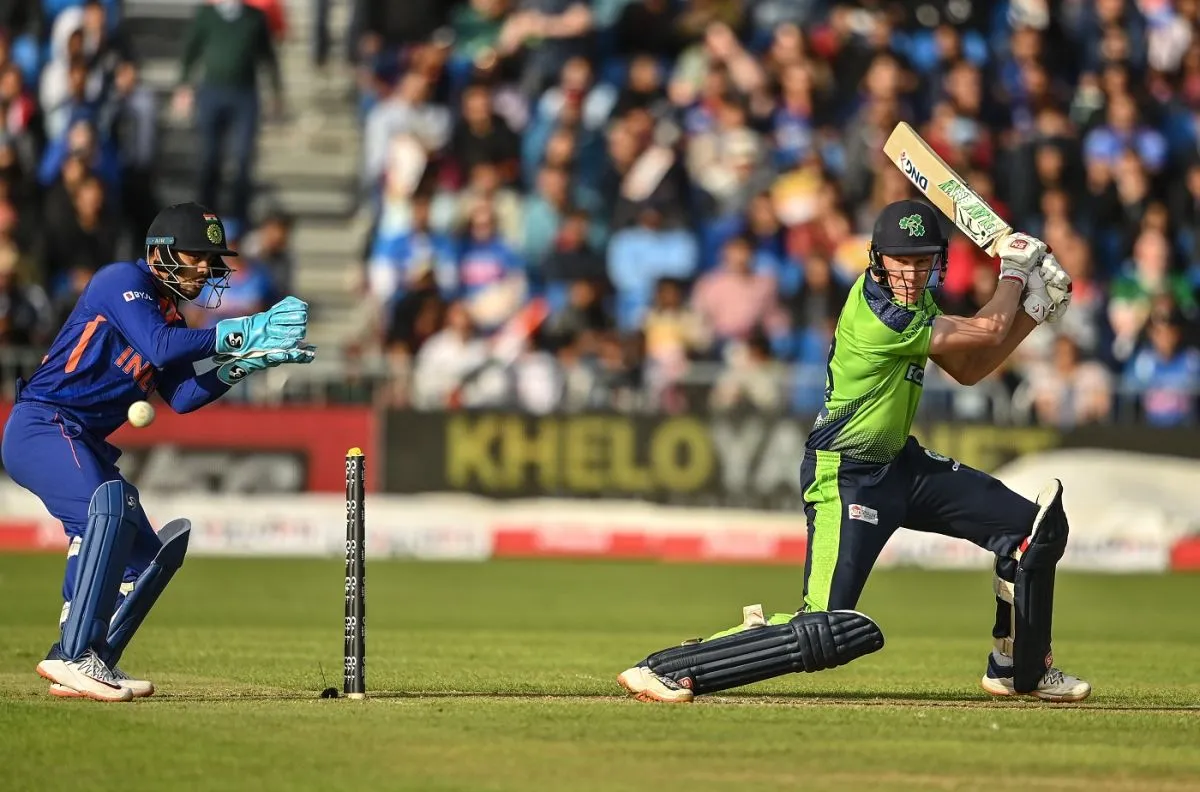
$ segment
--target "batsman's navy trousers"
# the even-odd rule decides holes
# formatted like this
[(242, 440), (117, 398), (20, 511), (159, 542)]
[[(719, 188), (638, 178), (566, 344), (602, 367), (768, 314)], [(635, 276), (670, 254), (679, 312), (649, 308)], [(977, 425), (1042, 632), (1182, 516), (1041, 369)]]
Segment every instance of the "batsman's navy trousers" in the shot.
[[(115, 447), (93, 436), (77, 421), (51, 405), (21, 400), (14, 406), (4, 430), (0, 451), (5, 470), (14, 482), (34, 493), (54, 518), (61, 521), (69, 542), (68, 558), (63, 584), (63, 602), (71, 602), (76, 584), (78, 543), (87, 528), (89, 503), (96, 489), (107, 481), (124, 480), (115, 463), (120, 453)], [(143, 512), (139, 508), (140, 525), (123, 579), (128, 584), (136, 580), (154, 558), (161, 544)]]
[(965, 539), (1000, 556), (1009, 556), (1030, 533), (1038, 508), (1036, 504), (1011, 490), (991, 476), (924, 448), (911, 436), (898, 456), (888, 464), (857, 462), (832, 451), (806, 450), (801, 472), (808, 529), (808, 548), (805, 569), (804, 606), (811, 611), (854, 609), (873, 566), (889, 538), (900, 527)]

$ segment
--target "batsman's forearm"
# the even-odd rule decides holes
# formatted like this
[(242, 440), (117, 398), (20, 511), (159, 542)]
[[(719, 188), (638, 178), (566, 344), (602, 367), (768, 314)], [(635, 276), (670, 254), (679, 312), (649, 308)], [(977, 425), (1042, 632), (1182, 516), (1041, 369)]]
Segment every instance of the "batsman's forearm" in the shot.
[(1020, 311), (1014, 320), (1012, 320), (1007, 334), (999, 345), (975, 350), (972, 356), (971, 367), (978, 382), (989, 375), (1009, 357), (1012, 353), (1038, 325), (1025, 311)]
[(1001, 345), (1011, 332), (1015, 318), (1020, 314), (1022, 287), (1012, 280), (1004, 279), (999, 282), (996, 291), (987, 304), (983, 306), (977, 314), (976, 318), (988, 318), (992, 323), (997, 345)]

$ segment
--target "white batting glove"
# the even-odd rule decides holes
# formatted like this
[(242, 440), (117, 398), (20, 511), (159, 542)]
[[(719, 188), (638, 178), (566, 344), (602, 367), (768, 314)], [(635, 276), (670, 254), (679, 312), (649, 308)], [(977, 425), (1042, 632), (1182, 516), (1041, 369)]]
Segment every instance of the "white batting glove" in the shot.
[(1048, 297), (1052, 304), (1052, 308), (1046, 320), (1053, 324), (1060, 321), (1069, 308), (1072, 296), (1072, 281), (1070, 276), (1053, 255), (1048, 253), (1044, 257), (1034, 273), (1041, 278)]
[(1023, 289), (1026, 285), (1030, 273), (1041, 261), (1048, 249), (1044, 242), (1032, 236), (1020, 232), (1006, 238), (999, 247), (997, 254), (1001, 260), (1000, 280), (1010, 279), (1016, 281)]
[(1039, 325), (1048, 320), (1055, 321), (1052, 317), (1055, 306), (1039, 271), (1036, 267), (1029, 275), (1026, 286), (1022, 306), (1025, 312)]

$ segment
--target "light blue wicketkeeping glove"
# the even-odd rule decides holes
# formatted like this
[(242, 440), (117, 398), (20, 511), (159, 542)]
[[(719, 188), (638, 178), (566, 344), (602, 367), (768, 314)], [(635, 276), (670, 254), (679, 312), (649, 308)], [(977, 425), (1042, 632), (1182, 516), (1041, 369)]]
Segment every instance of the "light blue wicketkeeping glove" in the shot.
[(262, 353), (251, 352), (240, 356), (228, 354), (218, 355), (213, 359), (218, 363), (217, 376), (224, 383), (231, 386), (243, 380), (251, 374), (288, 363), (305, 364), (312, 362), (315, 358), (317, 347), (312, 345), (305, 345), (297, 348), (282, 350), (274, 350)]
[(248, 352), (294, 348), (305, 336), (307, 331), (308, 307), (304, 301), (289, 296), (266, 311), (246, 317), (222, 320), (216, 324), (216, 350), (217, 355), (232, 354), (242, 355)]

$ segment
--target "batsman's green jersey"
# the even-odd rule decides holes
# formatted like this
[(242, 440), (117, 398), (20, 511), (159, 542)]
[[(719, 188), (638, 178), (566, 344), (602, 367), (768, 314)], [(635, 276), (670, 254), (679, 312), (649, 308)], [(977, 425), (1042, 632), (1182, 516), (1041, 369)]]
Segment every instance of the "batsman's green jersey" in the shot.
[(829, 352), (824, 406), (808, 439), (808, 449), (837, 452), (856, 461), (888, 463), (903, 449), (920, 399), (935, 317), (941, 313), (927, 289), (915, 306), (902, 305), (865, 273), (853, 286), (840, 315)]

